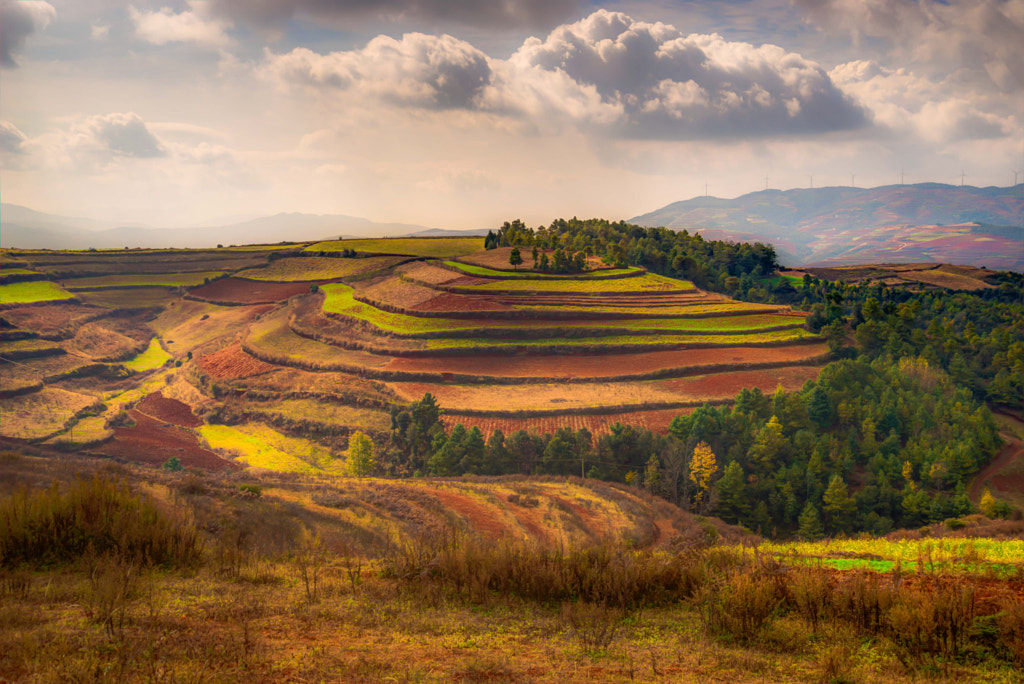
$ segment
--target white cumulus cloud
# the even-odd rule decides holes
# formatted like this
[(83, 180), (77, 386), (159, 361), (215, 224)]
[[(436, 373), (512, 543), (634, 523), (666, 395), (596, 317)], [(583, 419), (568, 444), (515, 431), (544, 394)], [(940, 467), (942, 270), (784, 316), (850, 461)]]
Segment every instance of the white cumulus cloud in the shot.
[(137, 36), (144, 41), (158, 45), (177, 42), (184, 43), (194, 43), (205, 46), (220, 47), (232, 42), (225, 32), (227, 26), (222, 20), (208, 17), (205, 8), (205, 3), (189, 2), (190, 9), (176, 14), (170, 7), (164, 7), (157, 11), (141, 11), (132, 6), (128, 10)]

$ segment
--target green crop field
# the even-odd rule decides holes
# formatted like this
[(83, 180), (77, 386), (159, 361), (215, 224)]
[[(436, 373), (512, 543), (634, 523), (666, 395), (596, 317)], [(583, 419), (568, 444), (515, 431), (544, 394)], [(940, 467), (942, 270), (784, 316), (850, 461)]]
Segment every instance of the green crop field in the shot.
[(799, 326), (803, 322), (800, 318), (772, 314), (710, 317), (704, 318), (647, 318), (597, 322), (584, 320), (580, 321), (537, 320), (528, 322), (496, 319), (482, 323), (476, 320), (419, 317), (384, 311), (354, 299), (352, 287), (335, 282), (322, 287), (325, 297), (323, 308), (325, 312), (350, 316), (370, 323), (384, 331), (395, 334), (410, 335), (455, 331), (480, 330), (482, 336), (487, 329), (518, 330), (528, 328), (532, 330), (555, 329), (585, 329), (599, 327), (612, 329), (693, 332), (699, 331), (707, 333), (762, 329), (781, 326)]
[(1024, 540), (999, 540), (987, 538), (962, 538), (890, 541), (883, 538), (828, 540), (815, 542), (763, 543), (758, 547), (760, 551), (794, 562), (810, 563), (838, 569), (867, 569), (879, 572), (905, 571), (932, 572), (990, 573), (1015, 575), (1024, 571)]
[(77, 278), (69, 281), (68, 290), (74, 292), (92, 289), (111, 288), (162, 287), (168, 288), (185, 287), (191, 287), (202, 285), (207, 279), (212, 280), (224, 275), (224, 271), (208, 271), (195, 273), (139, 274)]
[(316, 252), (322, 251), (327, 252), (341, 251), (345, 249), (350, 249), (360, 252), (391, 254), (440, 258), (462, 256), (483, 250), (483, 237), (455, 238), (397, 238), (341, 240), (316, 243), (305, 248), (305, 251)]
[(0, 304), (18, 304), (71, 299), (75, 296), (51, 281), (33, 281), (0, 285)]
[(484, 277), (507, 277), (533, 279), (539, 279), (550, 278), (563, 279), (567, 278), (580, 279), (597, 276), (611, 278), (617, 276), (625, 276), (642, 271), (643, 269), (633, 267), (621, 269), (607, 269), (595, 271), (586, 271), (572, 274), (560, 273), (550, 273), (526, 270), (522, 271), (509, 271), (497, 270), (454, 261), (445, 261), (444, 264), (469, 274)]
[(293, 282), (317, 280), (328, 280), (349, 277), (384, 269), (401, 261), (401, 257), (374, 257), (351, 259), (320, 257), (297, 257), (277, 260), (272, 262), (265, 268), (248, 269), (234, 274), (236, 278), (259, 281)]
[(121, 364), (130, 370), (138, 372), (142, 372), (156, 369), (164, 365), (171, 357), (160, 345), (157, 338), (153, 338), (150, 343), (147, 349), (132, 359)]
[(641, 276), (615, 279), (605, 279), (583, 278), (571, 280), (545, 280), (539, 279), (494, 281), (477, 285), (460, 286), (459, 290), (479, 292), (535, 292), (604, 294), (605, 293), (649, 293), (690, 291), (695, 289), (693, 283), (648, 273)]

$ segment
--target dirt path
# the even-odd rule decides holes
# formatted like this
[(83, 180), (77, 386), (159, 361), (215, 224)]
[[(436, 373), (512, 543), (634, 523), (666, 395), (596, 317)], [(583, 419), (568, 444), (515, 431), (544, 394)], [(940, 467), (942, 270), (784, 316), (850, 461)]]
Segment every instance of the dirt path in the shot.
[[(976, 504), (980, 501), (981, 493), (987, 482), (1004, 468), (1016, 460), (1024, 457), (1024, 443), (1019, 439), (1005, 432), (999, 432), (1006, 445), (987, 467), (983, 469), (974, 479), (969, 489), (969, 499)], [(1024, 428), (1024, 423), (1011, 416), (1011, 418), (1018, 426)]]

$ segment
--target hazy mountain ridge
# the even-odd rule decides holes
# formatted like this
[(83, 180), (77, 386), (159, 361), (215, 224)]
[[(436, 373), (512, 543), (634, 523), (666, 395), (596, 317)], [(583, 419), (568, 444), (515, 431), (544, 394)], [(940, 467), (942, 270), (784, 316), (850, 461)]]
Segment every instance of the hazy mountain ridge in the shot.
[(0, 246), (5, 248), (42, 249), (69, 249), (138, 247), (151, 248), (197, 248), (214, 247), (218, 244), (254, 244), (346, 238), (395, 237), (438, 230), (412, 224), (375, 222), (365, 218), (342, 215), (317, 215), (298, 213), (284, 213), (223, 225), (174, 228), (160, 228), (118, 225), (114, 223), (48, 214), (17, 205), (3, 203), (0, 207)]
[(850, 187), (760, 191), (732, 199), (700, 197), (674, 203), (629, 220), (637, 224), (699, 231), (717, 239), (754, 240), (776, 244), (783, 256), (799, 263), (845, 263), (879, 261), (943, 261), (1024, 271), (1024, 243), (1021, 226), (1024, 221), (1024, 187), (961, 187), (932, 183), (896, 185), (866, 189)]

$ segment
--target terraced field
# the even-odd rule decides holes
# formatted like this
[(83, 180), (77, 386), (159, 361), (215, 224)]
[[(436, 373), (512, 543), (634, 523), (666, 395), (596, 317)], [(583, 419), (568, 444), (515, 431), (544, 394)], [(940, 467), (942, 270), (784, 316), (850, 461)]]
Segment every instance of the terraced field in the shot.
[[(67, 448), (89, 448), (109, 456), (159, 465), (174, 454), (187, 466), (214, 469), (248, 467), (330, 474), (342, 471), (348, 435), (359, 429), (383, 446), (391, 428), (389, 410), (433, 393), (444, 412), (444, 423), (479, 427), (485, 433), (584, 427), (599, 435), (621, 421), (665, 434), (673, 417), (703, 404), (728, 403), (742, 387), (798, 390), (828, 359), (827, 345), (804, 329), (803, 315), (782, 306), (742, 303), (639, 268), (612, 268), (590, 260), (585, 273), (569, 274), (504, 269), (498, 254), (479, 252), (479, 239), (348, 240), (308, 246), (306, 254), (271, 258), (271, 251), (41, 253), (24, 257), (17, 268), (65, 277), (83, 301), (27, 301), (5, 308), (1, 344), (4, 416), (19, 415), (19, 427), (5, 428), (5, 436)], [(5, 283), (2, 288), (57, 288), (54, 282)], [(346, 249), (356, 251), (356, 258), (319, 255)], [(181, 272), (169, 267), (180, 258)]]
[(784, 307), (741, 303), (698, 290), (691, 283), (646, 273), (639, 269), (604, 269), (575, 275), (508, 271), (451, 259), (403, 264), (389, 274), (352, 284), (323, 284), (319, 292), (292, 300), (288, 306), (252, 325), (234, 354), (241, 368), (288, 366), (313, 374), (331, 372), (377, 380), (390, 396), (386, 401), (408, 403), (430, 392), (446, 412), (445, 422), (477, 426), (485, 431), (577, 425), (601, 433), (615, 422), (631, 422), (665, 432), (672, 416), (706, 403), (726, 403), (744, 386), (770, 393), (780, 386), (794, 391), (816, 376), (829, 355), (827, 346), (803, 328), (803, 316)]

